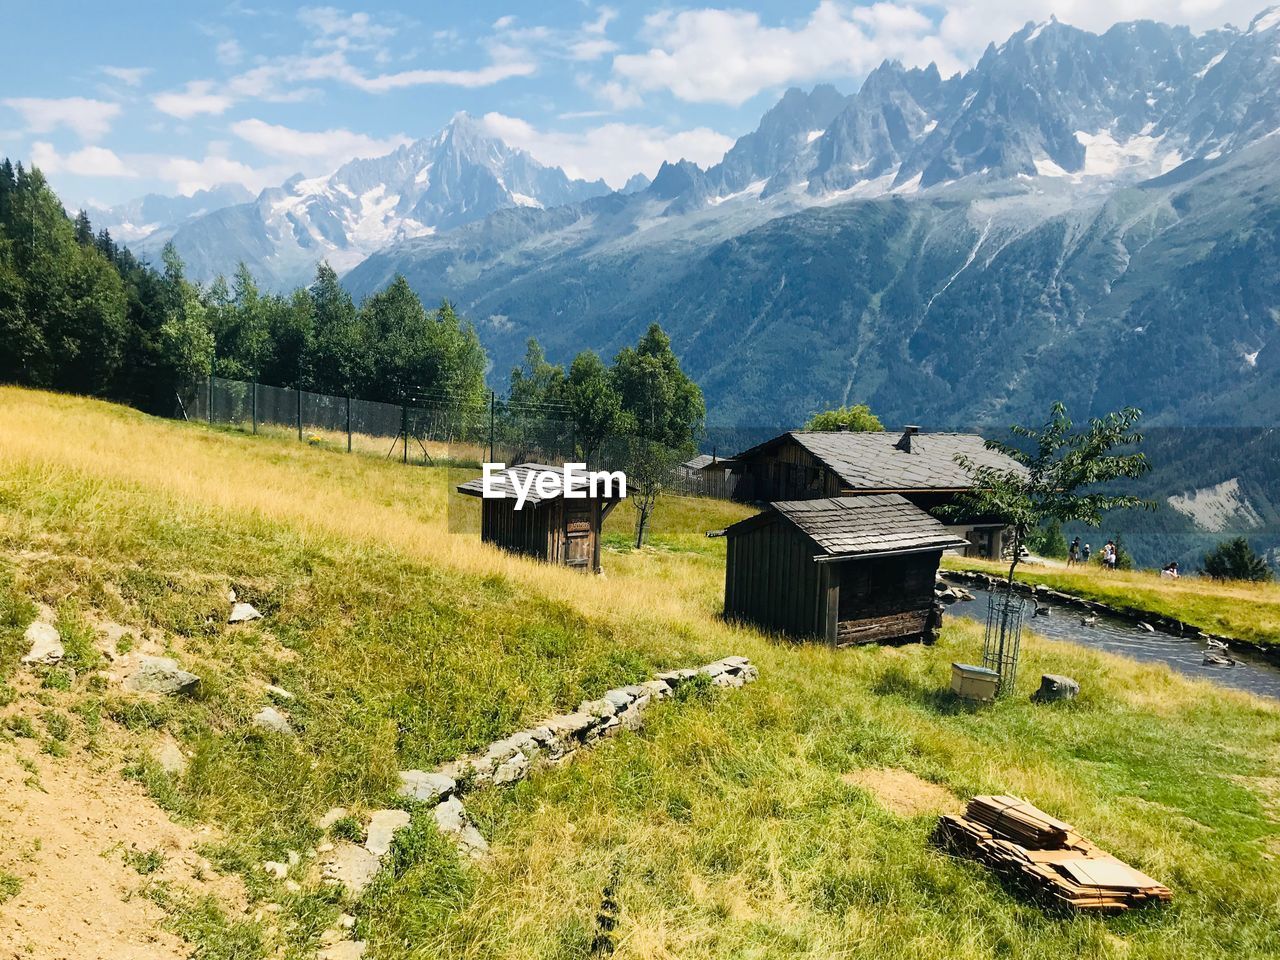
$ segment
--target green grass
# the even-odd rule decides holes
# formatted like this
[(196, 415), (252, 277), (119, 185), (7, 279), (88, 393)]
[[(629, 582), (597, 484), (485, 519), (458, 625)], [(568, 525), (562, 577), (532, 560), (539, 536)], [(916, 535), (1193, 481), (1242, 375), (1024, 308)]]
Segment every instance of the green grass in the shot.
[[(1025, 565), (1015, 570), (1015, 578), (1024, 583), (1042, 584), (1057, 590), (1133, 612), (1174, 619), (1211, 633), (1219, 634), (1260, 647), (1280, 651), (1280, 583), (1221, 582), (1199, 577), (1186, 577), (1173, 580), (1148, 571), (1107, 571), (1095, 566), (1066, 568)], [(1007, 565), (969, 558), (947, 557), (943, 565), (949, 568), (974, 570), (997, 575), (1007, 575)]]
[[(1280, 756), (1280, 709), (1275, 704), (1079, 647), (1028, 638), (1016, 696), (986, 709), (969, 708), (945, 693), (951, 660), (973, 660), (981, 644), (977, 626), (949, 621), (938, 647), (842, 651), (788, 643), (719, 621), (725, 541), (704, 536), (747, 514), (734, 504), (668, 498), (658, 505), (651, 546), (631, 552), (628, 507), (609, 519), (603, 579), (507, 557), (476, 542), (474, 503), (448, 494), (460, 471), (413, 468), (287, 441), (160, 422), (106, 404), (0, 389), (0, 418), (18, 424), (0, 459), (0, 642), (19, 637), (36, 601), (52, 604), (73, 633), (101, 618), (162, 635), (172, 654), (203, 679), (198, 697), (159, 701), (94, 689), (85, 670), (57, 697), (58, 716), (92, 717), (135, 746), (120, 765), (177, 818), (218, 827), (219, 841), (205, 852), (218, 868), (240, 872), (252, 904), (280, 903), (275, 923), (263, 924), (157, 882), (148, 890), (201, 957), (307, 956), (340, 908), (353, 911), (373, 957), (587, 957), (604, 888), (616, 879), (618, 957), (688, 958), (1275, 957), (1280, 950), (1273, 914), (1280, 895), (1280, 822), (1271, 779)], [(394, 801), (397, 770), (437, 764), (615, 685), (731, 653), (750, 655), (762, 672), (757, 684), (728, 694), (704, 689), (652, 709), (648, 724), (512, 789), (477, 791), (467, 802), (494, 851), (489, 864), (462, 864), (419, 809), (365, 899), (352, 906), (314, 883), (286, 895), (259, 867), (326, 840), (314, 822), (335, 804), (361, 814)], [(899, 818), (842, 774), (873, 766), (902, 767), (962, 798), (976, 792), (1021, 793), (1174, 888), (1173, 905), (1108, 920), (1046, 915), (972, 864), (945, 858), (927, 844), (932, 817)], [(261, 734), (249, 724), (267, 682), (286, 688), (296, 741)], [(1043, 707), (1027, 700), (1041, 672), (1069, 673), (1083, 685), (1078, 701)], [(183, 776), (165, 774), (144, 750), (159, 730), (178, 738), (192, 758)], [(247, 627), (225, 626), (228, 587), (266, 614)], [(26, 694), (5, 710), (7, 715), (55, 716)], [(358, 836), (362, 819), (337, 830)]]
[(0, 870), (0, 904), (2, 904), (18, 895), (21, 891), (23, 884), (21, 878), (6, 871)]

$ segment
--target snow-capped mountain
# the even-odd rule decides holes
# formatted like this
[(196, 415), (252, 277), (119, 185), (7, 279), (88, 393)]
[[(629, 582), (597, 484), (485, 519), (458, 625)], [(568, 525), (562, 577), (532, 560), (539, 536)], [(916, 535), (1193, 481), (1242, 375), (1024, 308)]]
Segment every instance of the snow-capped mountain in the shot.
[(232, 272), (243, 259), (262, 283), (280, 288), (308, 282), (322, 258), (341, 272), (356, 265), (369, 254), (396, 241), (454, 228), (508, 207), (544, 208), (576, 202), (610, 192), (605, 183), (569, 179), (560, 168), (543, 166), (525, 152), (506, 145), (465, 114), (458, 114), (437, 136), (408, 144), (383, 157), (351, 160), (330, 175), (306, 179), (299, 174), (278, 187), (265, 189), (253, 202), (228, 205), (180, 223), (173, 229), (155, 231), (138, 245), (141, 252), (154, 254), (165, 241), (172, 238), (193, 277), (204, 279)]
[(95, 228), (108, 230), (116, 240), (128, 243), (135, 243), (156, 235), (166, 239), (185, 220), (203, 215), (225, 207), (252, 200), (254, 195), (240, 184), (222, 184), (187, 196), (170, 196), (151, 194), (111, 207), (90, 205), (88, 211)]
[(764, 117), (758, 130), (739, 139), (720, 163), (703, 172), (686, 164), (681, 175), (688, 185), (669, 211), (675, 214), (745, 192), (764, 200), (790, 192), (799, 206), (848, 192), (861, 196), (926, 189), (965, 178), (990, 181), (1051, 176), (1101, 186), (1159, 175), (1192, 158), (1211, 159), (1280, 129), (1280, 7), (1260, 13), (1245, 32), (1227, 29), (1196, 35), (1186, 28), (1145, 21), (1119, 24), (1100, 36), (1057, 22), (1029, 23), (998, 47), (992, 44), (972, 70), (943, 79), (935, 67), (909, 69), (888, 60), (869, 75), (856, 95), (842, 98), (831, 86), (789, 91)]
[[(610, 356), (655, 320), (663, 323), (720, 421), (793, 423), (834, 404), (867, 401), (889, 421), (973, 426), (1037, 414), (1059, 397), (1087, 415), (1132, 402), (1167, 423), (1241, 423), (1280, 405), (1280, 13), (1280, 7), (1258, 15), (1247, 29), (1203, 33), (1151, 22), (1122, 23), (1099, 36), (1052, 20), (1026, 26), (955, 77), (885, 62), (852, 97), (828, 87), (790, 91), (709, 170), (685, 160), (664, 164), (648, 186), (550, 210), (508, 209), (452, 231), (402, 240), (372, 255), (343, 278), (355, 295), (369, 293), (402, 274), (427, 302), (448, 296), (475, 321), (497, 370), (519, 361), (527, 337), (537, 337), (556, 361), (587, 347)], [(779, 382), (776, 370), (804, 371)]]

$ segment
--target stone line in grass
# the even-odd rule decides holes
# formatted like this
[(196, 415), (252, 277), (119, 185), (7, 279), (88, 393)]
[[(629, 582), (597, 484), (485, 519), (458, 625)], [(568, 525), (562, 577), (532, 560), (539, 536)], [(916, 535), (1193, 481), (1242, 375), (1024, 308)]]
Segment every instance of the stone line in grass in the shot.
[[(527, 778), (537, 769), (563, 763), (579, 751), (621, 730), (635, 730), (641, 725), (643, 713), (653, 701), (670, 698), (679, 687), (700, 677), (708, 677), (712, 686), (738, 688), (758, 678), (758, 670), (746, 657), (730, 656), (701, 667), (666, 671), (645, 682), (609, 690), (599, 699), (582, 702), (576, 711), (552, 717), (535, 726), (491, 743), (485, 751), (451, 761), (432, 771), (401, 770), (400, 796), (431, 806), (438, 830), (470, 858), (479, 859), (487, 855), (489, 846), (468, 815), (461, 799), (467, 792), (484, 786), (511, 784)], [(344, 839), (322, 850), (322, 869), (326, 882), (344, 886), (350, 895), (357, 898), (377, 873), (392, 844), (395, 833), (409, 824), (409, 814), (399, 810), (381, 810), (372, 814), (363, 846)], [(319, 955), (324, 960), (361, 957), (365, 943), (349, 939), (346, 932), (331, 931), (328, 946)]]

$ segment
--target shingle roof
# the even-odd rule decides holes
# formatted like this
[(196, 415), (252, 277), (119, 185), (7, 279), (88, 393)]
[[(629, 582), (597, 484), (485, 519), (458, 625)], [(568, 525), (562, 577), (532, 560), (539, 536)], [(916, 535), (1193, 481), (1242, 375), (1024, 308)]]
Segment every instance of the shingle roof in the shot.
[(689, 470), (699, 470), (715, 461), (715, 458), (709, 454), (700, 454), (683, 463), (681, 466)]
[[(516, 498), (517, 494), (508, 474), (514, 473), (523, 488), (529, 474), (551, 473), (556, 475), (558, 481), (563, 481), (563, 467), (532, 463), (526, 463), (512, 466), (496, 474), (491, 481), (492, 489), (502, 494), (503, 498)], [(457, 488), (458, 492), (465, 495), (483, 497), (483, 477), (460, 484)], [(527, 503), (534, 504), (559, 498), (560, 493), (550, 497), (544, 497), (537, 493), (537, 482), (536, 475), (526, 498)], [(589, 489), (589, 482), (579, 469), (574, 476), (572, 486), (573, 491)]]
[(975, 464), (1005, 469), (1022, 469), (1018, 463), (1001, 453), (986, 449), (982, 436), (959, 433), (918, 433), (911, 438), (911, 453), (897, 448), (901, 435), (896, 431), (872, 432), (795, 432), (784, 434), (733, 458), (739, 460), (788, 438), (793, 439), (838, 475), (849, 490), (954, 490), (972, 487), (972, 479), (955, 460), (956, 455), (967, 455)]
[(943, 524), (898, 494), (884, 494), (771, 503), (768, 507), (793, 524), (828, 555), (842, 557), (872, 554), (958, 548), (966, 545), (967, 541), (955, 535)]

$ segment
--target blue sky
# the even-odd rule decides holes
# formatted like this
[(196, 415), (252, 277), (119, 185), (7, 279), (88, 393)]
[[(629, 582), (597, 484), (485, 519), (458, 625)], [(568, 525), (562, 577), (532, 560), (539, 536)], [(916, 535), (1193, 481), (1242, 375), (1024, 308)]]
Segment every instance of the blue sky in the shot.
[(712, 163), (790, 86), (829, 81), (848, 93), (886, 56), (921, 65), (935, 60), (946, 73), (971, 65), (987, 43), (1054, 12), (1065, 22), (1100, 31), (1119, 19), (1148, 17), (1205, 28), (1231, 22), (1243, 27), (1263, 4), (1257, 0), (1103, 0), (927, 3), (814, 0), (743, 2), (725, 6), (578, 2), (402, 2), (304, 7), (251, 0), (219, 6), (172, 3), (77, 4), (52, 2), (8, 4), (0, 44), (7, 82), (0, 96), (0, 153), (38, 164), (69, 203), (112, 203), (148, 192), (185, 193), (231, 180), (256, 190), (300, 172), (319, 175), (351, 157), (383, 154), (406, 140), (433, 135), (459, 110), (481, 118), (505, 140), (577, 176), (603, 177), (616, 186), (637, 170), (652, 175), (663, 158)]

